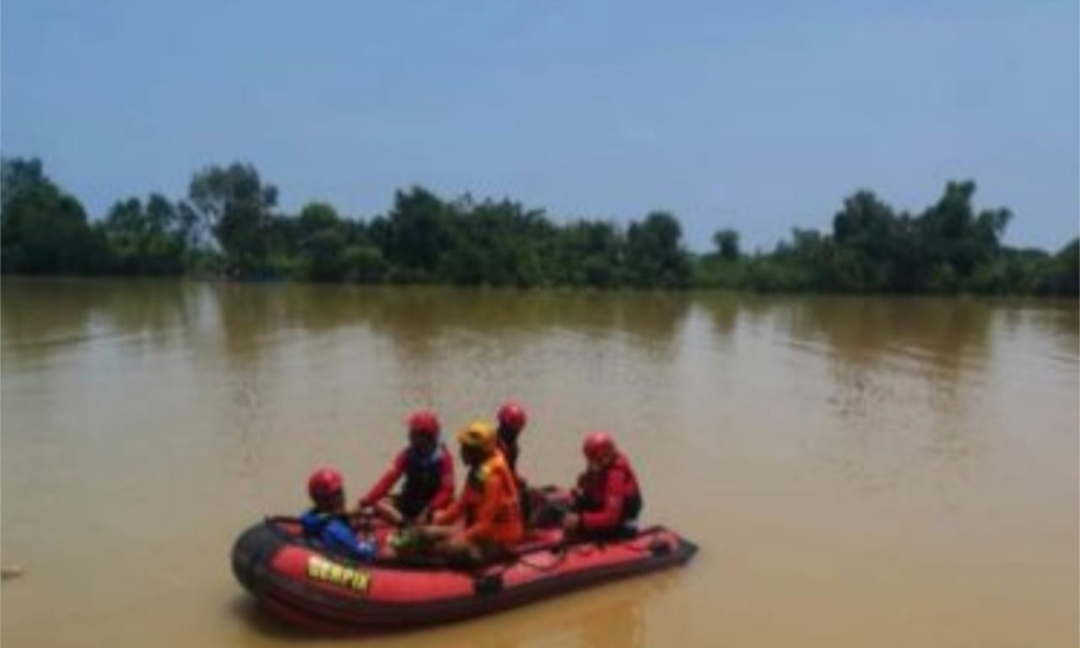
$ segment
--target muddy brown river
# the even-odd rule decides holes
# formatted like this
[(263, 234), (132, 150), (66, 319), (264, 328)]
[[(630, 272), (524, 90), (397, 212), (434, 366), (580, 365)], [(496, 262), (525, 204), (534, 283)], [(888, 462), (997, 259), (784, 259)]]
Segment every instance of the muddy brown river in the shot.
[[(11, 648), (264, 646), (757, 647), (1075, 647), (1078, 642), (1078, 430), (1080, 426), (1080, 354), (1077, 301), (801, 297), (243, 285), (188, 282), (5, 279), (0, 287), (0, 494), (0, 560), (26, 571), (0, 585), (2, 644)], [(403, 419), (412, 408), (434, 406), (450, 430), (493, 410), (507, 397), (518, 398), (530, 411), (520, 467), (533, 481), (569, 483), (582, 466), (579, 441), (587, 429), (610, 428), (635, 464), (645, 492), (644, 522), (667, 524), (700, 544), (701, 552), (687, 567), (594, 588), (477, 620), (403, 633), (335, 639), (306, 635), (267, 619), (232, 576), (227, 555), (236, 534), (263, 515), (301, 511), (308, 471), (330, 462), (344, 470), (350, 499), (360, 495), (404, 442)]]

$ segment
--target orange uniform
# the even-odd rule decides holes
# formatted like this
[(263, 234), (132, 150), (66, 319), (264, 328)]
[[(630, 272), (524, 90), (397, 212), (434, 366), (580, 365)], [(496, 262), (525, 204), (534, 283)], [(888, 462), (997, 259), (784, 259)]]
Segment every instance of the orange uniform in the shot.
[(501, 452), (495, 451), (481, 464), (469, 472), (462, 494), (450, 507), (437, 513), (434, 521), (438, 524), (452, 523), (464, 517), (463, 539), (470, 542), (491, 541), (504, 547), (520, 542), (524, 536), (524, 527), (522, 523), (519, 496), (516, 481)]

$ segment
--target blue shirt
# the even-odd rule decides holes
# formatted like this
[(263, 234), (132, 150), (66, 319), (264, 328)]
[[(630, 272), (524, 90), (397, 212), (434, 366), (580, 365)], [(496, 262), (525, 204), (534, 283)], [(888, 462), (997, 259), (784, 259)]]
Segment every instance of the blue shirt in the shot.
[(358, 540), (355, 534), (345, 519), (341, 516), (328, 514), (320, 512), (315, 509), (311, 509), (302, 515), (300, 519), (305, 535), (318, 541), (329, 551), (355, 559), (369, 561), (375, 557), (375, 548), (371, 543)]

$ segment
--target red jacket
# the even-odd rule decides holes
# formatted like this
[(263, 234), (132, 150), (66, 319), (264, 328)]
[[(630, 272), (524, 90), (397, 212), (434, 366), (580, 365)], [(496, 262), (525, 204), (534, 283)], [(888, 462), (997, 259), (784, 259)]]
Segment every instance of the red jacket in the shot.
[(453, 458), (445, 446), (440, 446), (434, 459), (417, 460), (408, 448), (399, 453), (381, 477), (361, 500), (361, 504), (367, 506), (373, 505), (387, 495), (396, 482), (403, 476), (407, 479), (402, 489), (402, 496), (407, 499), (417, 500), (414, 504), (417, 509), (427, 508), (433, 511), (446, 507), (453, 499), (454, 488), (455, 484)]
[(612, 530), (629, 521), (635, 520), (642, 506), (642, 500), (636, 476), (628, 460), (622, 453), (618, 453), (612, 463), (596, 473), (587, 471), (579, 475), (576, 499), (581, 515), (581, 527), (587, 530)]

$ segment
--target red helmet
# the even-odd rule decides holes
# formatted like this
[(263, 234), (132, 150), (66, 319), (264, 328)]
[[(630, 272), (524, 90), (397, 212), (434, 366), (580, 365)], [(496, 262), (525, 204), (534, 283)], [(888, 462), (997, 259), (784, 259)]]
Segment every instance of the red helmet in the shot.
[(440, 424), (436, 414), (431, 410), (418, 410), (409, 416), (407, 423), (410, 433), (415, 432), (423, 434), (433, 438), (438, 436), (440, 429)]
[(343, 491), (343, 478), (340, 472), (332, 468), (324, 468), (317, 469), (310, 477), (308, 483), (308, 491), (311, 498), (316, 501), (324, 501), (338, 493)]
[(527, 420), (526, 412), (522, 406), (515, 402), (511, 401), (504, 404), (500, 407), (497, 413), (497, 418), (500, 425), (519, 431), (525, 427)]
[(606, 460), (615, 455), (616, 449), (614, 441), (612, 437), (609, 433), (601, 431), (596, 431), (588, 434), (585, 438), (583, 445), (583, 452), (588, 460), (596, 462), (601, 462)]

